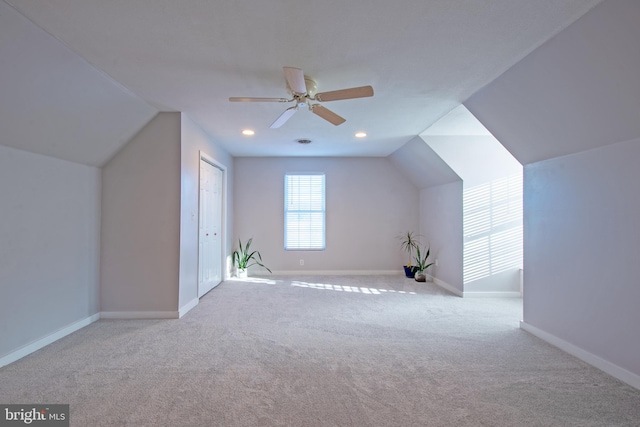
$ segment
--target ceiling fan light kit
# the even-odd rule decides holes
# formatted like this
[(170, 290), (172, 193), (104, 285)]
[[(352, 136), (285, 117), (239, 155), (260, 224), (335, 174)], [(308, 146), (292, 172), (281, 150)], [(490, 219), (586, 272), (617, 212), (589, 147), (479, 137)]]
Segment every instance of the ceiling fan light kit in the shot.
[(336, 126), (340, 125), (347, 120), (320, 104), (320, 102), (325, 102), (358, 98), (373, 96), (374, 92), (372, 86), (364, 86), (338, 90), (321, 93), (317, 93), (317, 84), (315, 80), (310, 77), (304, 75), (302, 69), (293, 67), (283, 67), (284, 74), (287, 84), (287, 90), (292, 95), (292, 99), (282, 98), (231, 97), (230, 96), (229, 102), (295, 102), (294, 106), (288, 108), (271, 124), (270, 128), (279, 128), (301, 107), (306, 107), (315, 114)]

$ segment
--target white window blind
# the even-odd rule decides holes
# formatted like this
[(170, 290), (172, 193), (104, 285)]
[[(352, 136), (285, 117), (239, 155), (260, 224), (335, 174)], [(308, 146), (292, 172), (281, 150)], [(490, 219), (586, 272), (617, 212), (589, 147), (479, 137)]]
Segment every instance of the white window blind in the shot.
[(284, 237), (285, 245), (285, 250), (325, 250), (325, 174), (285, 174), (285, 233)]
[(523, 257), (522, 228), (523, 217), (522, 196), (522, 173), (496, 179), (492, 181), (464, 189), (463, 194), (463, 222), (464, 244), (463, 254), (464, 258), (463, 280), (465, 284), (506, 271), (510, 269), (522, 268)]

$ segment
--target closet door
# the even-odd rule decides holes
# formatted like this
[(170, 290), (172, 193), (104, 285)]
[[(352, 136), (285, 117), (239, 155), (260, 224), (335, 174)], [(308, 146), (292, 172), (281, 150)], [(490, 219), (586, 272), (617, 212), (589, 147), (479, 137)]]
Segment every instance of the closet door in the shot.
[(199, 263), (198, 286), (198, 297), (202, 296), (222, 281), (222, 241), (221, 237), (223, 197), (222, 191), (223, 171), (205, 160), (201, 158), (200, 165), (199, 225)]

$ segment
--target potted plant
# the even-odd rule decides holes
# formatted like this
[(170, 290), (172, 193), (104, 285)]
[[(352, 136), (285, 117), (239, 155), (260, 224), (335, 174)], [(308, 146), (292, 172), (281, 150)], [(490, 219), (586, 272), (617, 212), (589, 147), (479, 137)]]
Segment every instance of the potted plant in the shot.
[(239, 238), (239, 249), (232, 252), (233, 265), (236, 267), (236, 276), (240, 278), (247, 278), (247, 269), (253, 265), (258, 265), (266, 269), (271, 273), (271, 270), (263, 264), (261, 254), (257, 251), (250, 252), (250, 248), (252, 241), (251, 237), (243, 248), (241, 240)]
[(425, 270), (429, 267), (435, 263), (432, 262), (428, 263), (428, 259), (430, 255), (430, 248), (427, 248), (426, 253), (422, 254), (419, 244), (416, 248), (416, 258), (415, 258), (417, 270), (415, 274), (415, 280), (419, 282), (425, 282), (426, 280)]
[(411, 231), (409, 231), (398, 237), (401, 241), (401, 249), (408, 253), (409, 261), (404, 267), (405, 274), (407, 278), (414, 278), (416, 267), (412, 265), (413, 256), (413, 252), (418, 246), (418, 235)]

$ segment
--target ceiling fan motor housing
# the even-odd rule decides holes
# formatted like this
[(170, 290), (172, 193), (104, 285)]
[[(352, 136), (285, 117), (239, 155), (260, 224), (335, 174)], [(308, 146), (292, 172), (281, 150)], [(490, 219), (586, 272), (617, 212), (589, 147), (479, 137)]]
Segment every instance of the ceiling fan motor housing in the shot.
[[(313, 99), (317, 92), (317, 83), (314, 79), (310, 77), (305, 75), (304, 78), (306, 89), (306, 94), (300, 94), (299, 98), (308, 98)], [(297, 98), (295, 92), (291, 88), (287, 82), (287, 91), (295, 98)]]
[(307, 90), (307, 94), (309, 98), (314, 98), (317, 92), (317, 84), (315, 80), (310, 77), (305, 75), (304, 77)]

